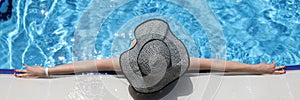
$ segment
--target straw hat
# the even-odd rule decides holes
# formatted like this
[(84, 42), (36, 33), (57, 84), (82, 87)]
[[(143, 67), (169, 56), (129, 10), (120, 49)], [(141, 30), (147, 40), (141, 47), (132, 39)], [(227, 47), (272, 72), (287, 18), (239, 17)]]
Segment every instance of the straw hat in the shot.
[(166, 86), (170, 83), (182, 76), (189, 66), (189, 56), (185, 46), (180, 40), (176, 38), (170, 30), (169, 26), (165, 21), (158, 19), (153, 19), (146, 21), (141, 24), (135, 29), (134, 34), (136, 38), (136, 45), (130, 49), (122, 53), (120, 57), (120, 63), (122, 71), (127, 79), (134, 89), (138, 92), (145, 93), (149, 93), (158, 91)]

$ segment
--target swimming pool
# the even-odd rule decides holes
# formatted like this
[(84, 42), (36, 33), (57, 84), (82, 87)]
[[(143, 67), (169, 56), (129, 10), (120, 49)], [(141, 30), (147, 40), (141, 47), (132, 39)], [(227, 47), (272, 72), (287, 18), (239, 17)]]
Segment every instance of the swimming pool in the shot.
[[(90, 2), (89, 0), (67, 1), (53, 0), (55, 1), (40, 1), (36, 2), (30, 1), (12, 1), (13, 8), (11, 17), (8, 19), (1, 20), (0, 27), (1, 27), (0, 36), (1, 43), (0, 46), (0, 68), (11, 69), (23, 69), (22, 63), (26, 63), (30, 65), (41, 65), (47, 67), (58, 65), (71, 62), (73, 56), (83, 56), (77, 50), (81, 52), (79, 47), (87, 44), (92, 46), (86, 46), (89, 50), (85, 55), (88, 59), (92, 59), (112, 57), (118, 55), (129, 47), (130, 42), (133, 38), (132, 31), (137, 24), (147, 19), (154, 18), (159, 18), (167, 20), (178, 37), (187, 45), (190, 55), (198, 57), (207, 58), (212, 57), (211, 46), (208, 38), (201, 22), (202, 21), (194, 12), (192, 8), (197, 7), (196, 3), (180, 1), (170, 1), (142, 0), (138, 1), (120, 0), (112, 1), (109, 5), (107, 1), (98, 2), (104, 5), (99, 5), (103, 10), (95, 10), (95, 7), (86, 7)], [(299, 1), (288, 0), (287, 2), (272, 0), (269, 1), (259, 0), (246, 1), (242, 0), (231, 0), (227, 1), (219, 0), (206, 0), (219, 22), (212, 24), (220, 24), (222, 33), (226, 42), (226, 59), (236, 61), (253, 64), (261, 62), (266, 62), (270, 63), (274, 59), (278, 65), (291, 65), (300, 64), (299, 58), (300, 56), (300, 43), (298, 42), (300, 39), (300, 18)], [(86, 43), (75, 43), (78, 47), (74, 46), (74, 41), (76, 41), (76, 36), (95, 39), (97, 40)], [(6, 6), (1, 6), (1, 12), (5, 12)], [(4, 0), (2, 5), (7, 5), (9, 0)], [(83, 33), (90, 35), (90, 36), (80, 34)], [(91, 11), (84, 10), (89, 8)]]
[[(136, 25), (148, 19), (157, 18), (165, 20), (170, 24), (170, 28), (178, 38), (182, 40), (187, 47), (190, 55), (195, 57), (224, 59), (253, 64), (264, 62), (270, 63), (274, 59), (278, 65), (298, 65), (300, 54), (300, 29), (300, 16), (300, 2), (291, 0), (284, 1), (270, 0), (191, 0), (184, 1), (180, 0), (81, 0), (74, 1), (64, 0), (56, 0), (50, 1), (44, 0), (36, 1), (14, 0), (12, 3), (13, 7), (11, 15), (6, 13), (7, 17), (1, 17), (0, 28), (0, 69), (24, 69), (22, 63), (33, 65), (41, 65), (45, 67), (50, 67), (74, 61), (92, 59), (98, 59), (118, 56), (122, 52), (130, 47), (130, 42), (133, 38), (133, 31)], [(195, 77), (179, 80), (178, 90), (181, 90), (182, 84), (187, 84), (189, 88), (183, 96), (188, 95), (187, 98), (199, 98), (199, 93), (202, 94), (201, 98), (203, 99), (212, 97), (218, 93), (222, 94), (230, 94), (227, 96), (234, 98), (236, 94), (231, 94), (227, 91), (233, 91), (232, 93), (241, 93), (231, 89), (242, 90), (248, 97), (253, 99), (266, 96), (270, 98), (284, 97), (292, 99), (297, 97), (297, 84), (300, 81), (294, 81), (299, 74), (297, 71), (285, 76), (240, 76), (224, 77), (224, 87), (215, 87), (221, 85), (222, 76), (213, 76), (199, 75)], [(127, 90), (128, 82), (123, 78), (116, 78), (115, 76), (101, 75), (76, 76), (76, 77), (46, 80), (42, 79), (38, 80), (24, 80), (2, 75), (6, 81), (3, 86), (3, 88), (9, 87), (6, 92), (1, 91), (0, 95), (11, 94), (6, 96), (8, 98), (14, 98), (14, 93), (8, 92), (17, 90), (13, 84), (18, 88), (24, 81), (29, 87), (22, 88), (30, 88), (39, 89), (44, 87), (48, 88), (48, 92), (40, 96), (47, 97), (51, 97), (50, 93), (57, 94), (63, 89), (70, 88), (75, 89), (64, 96), (70, 99), (79, 98), (83, 96), (94, 98), (102, 97), (106, 93), (112, 93), (107, 97), (126, 98), (130, 97)], [(9, 5), (9, 0), (1, 0), (1, 15), (10, 8), (4, 5)], [(273, 94), (272, 89), (283, 90)], [(60, 88), (59, 82), (63, 84), (66, 88)], [(226, 95), (219, 95), (220, 99), (226, 97)], [(174, 94), (178, 95), (176, 91), (172, 91), (171, 96)], [(19, 92), (28, 98), (25, 93)], [(238, 83), (238, 86), (231, 83)], [(41, 88), (34, 88), (35, 85)], [(267, 84), (270, 81), (272, 85)], [(44, 86), (40, 84), (49, 84)], [(49, 88), (52, 86), (58, 88)]]

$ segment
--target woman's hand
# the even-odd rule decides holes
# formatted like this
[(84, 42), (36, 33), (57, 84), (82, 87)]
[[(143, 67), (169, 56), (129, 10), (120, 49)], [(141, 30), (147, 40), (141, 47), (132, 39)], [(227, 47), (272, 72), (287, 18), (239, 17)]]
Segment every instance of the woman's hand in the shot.
[(31, 78), (38, 77), (42, 77), (46, 76), (45, 73), (45, 69), (40, 66), (29, 66), (25, 64), (23, 65), (26, 66), (26, 70), (15, 70), (15, 72), (20, 72), (23, 74), (15, 74), (16, 77), (23, 78)]
[(285, 68), (287, 67), (283, 66), (277, 66), (276, 68), (276, 65), (274, 61), (273, 60), (272, 64), (267, 64), (263, 62), (259, 64), (258, 63), (255, 69), (256, 72), (263, 74), (284, 74), (286, 73)]

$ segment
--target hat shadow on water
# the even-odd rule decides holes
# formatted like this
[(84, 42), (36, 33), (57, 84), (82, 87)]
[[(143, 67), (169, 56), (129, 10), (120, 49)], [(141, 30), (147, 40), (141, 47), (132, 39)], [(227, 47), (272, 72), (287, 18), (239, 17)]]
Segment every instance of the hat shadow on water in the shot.
[(181, 96), (186, 96), (192, 93), (193, 91), (193, 85), (191, 81), (190, 77), (186, 76), (188, 75), (184, 75), (177, 79), (170, 83), (170, 84), (163, 88), (159, 91), (151, 93), (142, 93), (135, 91), (131, 85), (128, 86), (128, 89), (131, 96), (134, 100), (156, 100), (160, 99), (165, 100), (176, 100)]

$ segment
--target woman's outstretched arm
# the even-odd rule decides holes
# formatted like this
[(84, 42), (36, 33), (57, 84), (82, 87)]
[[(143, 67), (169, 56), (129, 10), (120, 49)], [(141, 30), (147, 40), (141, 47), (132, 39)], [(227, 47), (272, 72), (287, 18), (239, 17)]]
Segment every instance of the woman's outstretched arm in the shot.
[[(264, 63), (256, 64), (246, 64), (237, 62), (221, 60), (212, 59), (196, 58), (191, 58), (190, 61), (190, 65), (189, 70), (216, 70), (220, 71), (239, 72), (248, 72), (262, 74), (284, 74), (286, 70), (281, 70), (285, 67), (283, 66), (275, 67), (275, 63), (269, 64)], [(117, 58), (106, 58), (108, 59), (92, 60), (88, 60), (76, 62), (68, 64), (61, 65), (54, 67), (52, 67), (48, 69), (49, 75), (56, 74), (67, 74), (79, 72), (92, 71), (120, 71), (119, 59)], [(15, 70), (18, 72), (22, 72), (25, 74), (17, 74), (16, 77), (41, 77), (46, 76), (45, 71), (45, 69), (40, 66), (33, 66), (24, 65), (26, 66), (26, 70)]]
[[(92, 60), (87, 60), (71, 63), (48, 68), (48, 73), (49, 75), (58, 74), (69, 74), (78, 72), (95, 71), (120, 71), (119, 63), (118, 62), (118, 58), (106, 58), (108, 59)], [(44, 68), (40, 66), (29, 66), (25, 64), (24, 65), (26, 68), (26, 70), (16, 70), (16, 72), (23, 72), (23, 74), (17, 74), (14, 76), (19, 77), (25, 78), (34, 77), (42, 77), (46, 76), (45, 72), (45, 68)]]
[(281, 70), (285, 68), (285, 66), (280, 66), (276, 67), (275, 61), (271, 64), (262, 63), (258, 64), (248, 64), (237, 62), (222, 60), (213, 59), (195, 58), (191, 58), (190, 61), (190, 65), (189, 70), (216, 70), (220, 71), (237, 72), (247, 72), (261, 74), (285, 74), (286, 72), (285, 70)]

